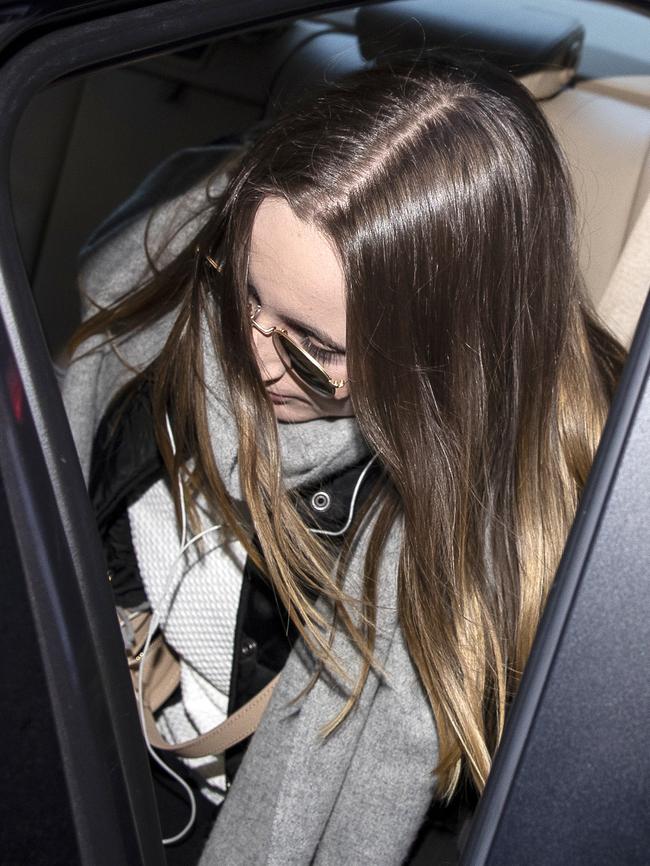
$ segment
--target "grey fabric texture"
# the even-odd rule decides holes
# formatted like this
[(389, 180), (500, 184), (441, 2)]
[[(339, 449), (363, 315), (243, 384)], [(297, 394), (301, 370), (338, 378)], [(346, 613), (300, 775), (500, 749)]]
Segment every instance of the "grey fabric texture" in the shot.
[[(388, 536), (377, 581), (378, 623), (375, 657), (382, 671), (371, 671), (354, 710), (330, 736), (324, 739), (320, 731), (343, 707), (350, 682), (355, 682), (361, 661), (357, 651), (343, 631), (336, 632), (333, 651), (351, 680), (344, 683), (332, 675), (321, 675), (312, 689), (304, 693), (315, 664), (301, 640), (294, 647), (259, 728), (253, 738), (204, 851), (200, 866), (264, 864), (400, 864), (405, 859), (433, 795), (437, 742), (434, 719), (404, 643), (397, 616), (397, 571), (401, 538), (398, 525)], [(103, 345), (99, 337), (82, 346), (66, 373), (63, 393), (84, 474), (88, 477), (93, 437), (102, 415), (116, 390), (160, 352), (172, 323), (170, 317), (150, 329), (121, 339), (117, 345)], [(108, 236), (96, 235), (79, 275), (87, 314), (114, 301), (143, 280), (149, 271), (143, 243), (149, 213), (138, 213), (137, 200), (124, 209), (130, 220), (120, 228), (112, 219)], [(278, 425), (286, 485), (298, 485), (357, 462), (368, 450), (353, 418)], [(158, 208), (147, 235), (158, 263), (168, 260), (185, 246), (200, 227), (208, 200), (224, 184), (224, 178), (212, 174), (209, 187), (205, 182)], [(236, 431), (219, 361), (204, 343), (203, 350), (209, 387), (208, 418), (218, 466), (232, 496), (239, 498)], [(357, 538), (344, 586), (353, 597), (359, 597), (366, 549), (375, 516), (370, 514)]]
[[(250, 745), (200, 861), (201, 866), (260, 864), (282, 866), (403, 863), (433, 795), (437, 742), (432, 714), (414, 671), (397, 622), (396, 577), (401, 534), (396, 528), (389, 537), (382, 561), (378, 589), (378, 628), (376, 656), (384, 674), (371, 673), (353, 712), (334, 733), (324, 740), (320, 730), (343, 707), (345, 688), (332, 677), (322, 676), (302, 700), (292, 703), (308, 683), (314, 666), (302, 643), (297, 645), (289, 658), (261, 724)], [(359, 592), (366, 543), (373, 524), (369, 522), (357, 543), (345, 584), (352, 596)], [(332, 649), (353, 680), (359, 671), (360, 657), (344, 633), (338, 631)]]

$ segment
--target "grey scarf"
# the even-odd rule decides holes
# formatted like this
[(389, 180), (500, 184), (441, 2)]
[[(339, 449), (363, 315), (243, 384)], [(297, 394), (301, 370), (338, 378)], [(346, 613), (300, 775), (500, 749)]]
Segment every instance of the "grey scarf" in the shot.
[[(296, 423), (278, 423), (278, 432), (284, 484), (288, 489), (310, 484), (358, 463), (369, 451), (354, 417), (340, 418), (325, 418)], [(239, 476), (238, 453), (238, 435), (231, 397), (220, 360), (214, 352), (207, 325), (203, 325), (202, 332), (203, 367), (206, 384), (206, 406), (208, 425), (216, 464), (228, 493), (236, 500), (242, 499)], [(133, 376), (135, 371), (142, 370), (160, 353), (171, 328), (172, 318), (167, 316), (153, 327), (122, 338), (116, 347), (118, 364), (112, 386), (112, 391)]]
[[(278, 423), (278, 430), (284, 485), (289, 488), (310, 484), (359, 462), (368, 452), (368, 447), (353, 417), (345, 418), (326, 418), (297, 423)], [(211, 349), (208, 335), (204, 331), (204, 368), (208, 392), (206, 396), (208, 423), (211, 439), (214, 444), (214, 454), (221, 477), (230, 495), (237, 500), (242, 500), (238, 467), (238, 436), (232, 408), (231, 397), (225, 381), (221, 363)]]

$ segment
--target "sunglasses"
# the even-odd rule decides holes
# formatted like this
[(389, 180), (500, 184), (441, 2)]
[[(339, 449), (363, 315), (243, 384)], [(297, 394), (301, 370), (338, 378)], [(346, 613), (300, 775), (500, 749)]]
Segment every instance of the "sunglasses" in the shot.
[(319, 362), (315, 359), (283, 329), (275, 326), (269, 327), (264, 327), (255, 320), (261, 309), (260, 305), (249, 304), (249, 311), (251, 324), (257, 331), (265, 336), (271, 336), (275, 350), (286, 368), (291, 370), (300, 381), (318, 395), (331, 398), (335, 395), (337, 390), (345, 386), (347, 380), (336, 380), (331, 378)]
[[(274, 326), (266, 328), (259, 324), (256, 319), (261, 309), (260, 305), (249, 304), (249, 311), (251, 326), (264, 336), (271, 336), (275, 350), (286, 368), (292, 371), (301, 382), (319, 396), (331, 398), (335, 396), (337, 390), (345, 386), (348, 380), (338, 380), (331, 378), (321, 364), (288, 334), (286, 330)], [(224, 262), (222, 258), (216, 259), (209, 255), (204, 254), (207, 262), (217, 273), (222, 274)], [(197, 246), (196, 253), (200, 255), (201, 251)]]

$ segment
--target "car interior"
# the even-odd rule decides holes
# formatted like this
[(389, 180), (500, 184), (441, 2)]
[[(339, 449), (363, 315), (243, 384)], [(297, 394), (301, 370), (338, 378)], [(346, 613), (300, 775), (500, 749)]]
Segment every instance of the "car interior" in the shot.
[[(464, 0), (400, 0), (296, 20), (287, 25), (257, 29), (185, 50), (64, 80), (38, 95), (25, 112), (16, 135), (11, 168), (12, 198), (21, 247), (50, 351), (57, 360), (80, 317), (76, 276), (78, 253), (94, 228), (116, 208), (158, 163), (183, 150), (182, 163), (192, 165), (191, 148), (214, 143), (238, 143), (304, 91), (400, 52), (435, 49), (479, 51), (516, 73), (535, 94), (566, 152), (579, 202), (581, 226), (581, 266), (590, 296), (606, 320), (628, 344), (645, 295), (626, 284), (612, 297), (607, 287), (650, 193), (650, 20), (629, 9), (586, 0), (555, 0), (541, 4), (494, 0), (479, 4)], [(626, 321), (619, 321), (621, 305), (628, 310)]]
[[(389, 61), (393, 57), (437, 49), (478, 53), (512, 71), (539, 101), (566, 154), (578, 200), (580, 228), (580, 261), (586, 287), (596, 310), (625, 345), (630, 344), (648, 289), (647, 241), (650, 224), (650, 17), (623, 5), (587, 0), (483, 0), (395, 0), (298, 18), (200, 42), (183, 49), (67, 77), (35, 96), (22, 116), (14, 141), (10, 171), (11, 197), (20, 246), (45, 338), (57, 373), (64, 373), (67, 343), (82, 315), (77, 278), (80, 254), (113, 213), (129, 217), (129, 207), (153, 207), (177, 195), (207, 173), (205, 164), (218, 163), (224, 149), (239, 147), (294, 100), (310, 90), (358, 69)], [(438, 834), (413, 857), (412, 864), (456, 864), (470, 824), (442, 811), (436, 818)], [(142, 196), (144, 179), (154, 179)]]

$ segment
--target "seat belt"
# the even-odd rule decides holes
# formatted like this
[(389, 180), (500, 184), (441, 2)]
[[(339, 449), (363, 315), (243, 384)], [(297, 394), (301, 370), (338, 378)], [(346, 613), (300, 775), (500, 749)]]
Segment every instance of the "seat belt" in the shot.
[(650, 289), (650, 197), (649, 195), (626, 242), (604, 293), (597, 307), (599, 315), (614, 334), (625, 347), (629, 348), (645, 301)]

